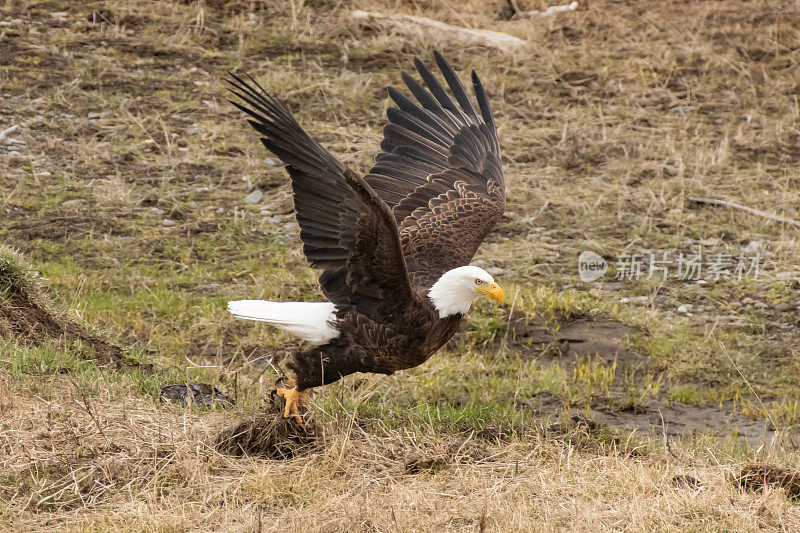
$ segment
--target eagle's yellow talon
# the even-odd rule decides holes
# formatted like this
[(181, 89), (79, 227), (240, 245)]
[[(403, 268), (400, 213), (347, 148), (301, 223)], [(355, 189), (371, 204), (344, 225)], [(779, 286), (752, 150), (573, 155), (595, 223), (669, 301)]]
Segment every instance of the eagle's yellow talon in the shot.
[(295, 384), (294, 380), (287, 380), (286, 385), (293, 388), (277, 388), (276, 391), (279, 396), (283, 396), (285, 400), (284, 418), (294, 417), (295, 421), (299, 424), (302, 424), (302, 418), (300, 415), (299, 407), (304, 403), (307, 396), (307, 390), (299, 390)]

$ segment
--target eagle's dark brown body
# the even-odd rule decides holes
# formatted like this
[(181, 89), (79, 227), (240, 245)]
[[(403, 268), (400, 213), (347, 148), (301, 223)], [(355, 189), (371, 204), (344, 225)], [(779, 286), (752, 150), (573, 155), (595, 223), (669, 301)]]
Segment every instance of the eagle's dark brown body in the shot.
[(287, 365), (295, 373), (297, 386), (302, 389), (328, 384), (355, 372), (366, 372), (388, 374), (417, 366), (423, 363), (451, 338), (458, 328), (463, 315), (454, 315), (441, 319), (432, 307), (407, 309), (403, 315), (395, 317), (392, 322), (377, 322), (351, 308), (339, 313), (337, 327), (343, 333), (327, 344), (294, 354)]
[(468, 265), (481, 242), (504, 212), (505, 192), (497, 133), (485, 90), (473, 71), (472, 80), (479, 111), (475, 110), (456, 74), (439, 54), (434, 55), (453, 97), (418, 59), (414, 64), (426, 87), (404, 73), (402, 78), (418, 104), (390, 87), (389, 94), (398, 107), (389, 109), (381, 150), (371, 171), (363, 177), (350, 170), (315, 141), (298, 125), (287, 108), (260, 87), (233, 76), (233, 91), (243, 103), (232, 102), (251, 117), (250, 124), (263, 135), (262, 143), (285, 163), (292, 182), (295, 207), (304, 252), (312, 266), (322, 271), (319, 280), (324, 296), (337, 307), (334, 327), (340, 333), (326, 344), (296, 353), (287, 365), (295, 372), (298, 391), (328, 383), (355, 372), (390, 373), (422, 364), (454, 334), (463, 316), (459, 313), (441, 316), (428, 295), (432, 285), (451, 269)]

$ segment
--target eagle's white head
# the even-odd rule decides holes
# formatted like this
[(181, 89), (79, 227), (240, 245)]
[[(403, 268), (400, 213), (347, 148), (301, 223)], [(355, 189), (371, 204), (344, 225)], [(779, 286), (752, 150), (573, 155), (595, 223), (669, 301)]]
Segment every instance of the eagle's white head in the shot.
[(457, 314), (466, 314), (474, 302), (482, 296), (487, 295), (501, 303), (504, 295), (502, 290), (489, 273), (479, 267), (471, 266), (463, 266), (445, 272), (431, 288), (428, 294), (441, 318)]

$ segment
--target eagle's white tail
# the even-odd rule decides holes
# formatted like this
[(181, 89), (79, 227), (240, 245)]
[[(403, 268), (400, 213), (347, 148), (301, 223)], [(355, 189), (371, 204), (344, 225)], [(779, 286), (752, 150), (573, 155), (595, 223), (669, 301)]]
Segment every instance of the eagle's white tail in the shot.
[(339, 332), (332, 325), (335, 318), (335, 305), (329, 302), (310, 303), (306, 302), (276, 302), (256, 300), (243, 300), (228, 302), (228, 310), (236, 317), (250, 320), (263, 321), (312, 343), (317, 344), (323, 344), (338, 336)]

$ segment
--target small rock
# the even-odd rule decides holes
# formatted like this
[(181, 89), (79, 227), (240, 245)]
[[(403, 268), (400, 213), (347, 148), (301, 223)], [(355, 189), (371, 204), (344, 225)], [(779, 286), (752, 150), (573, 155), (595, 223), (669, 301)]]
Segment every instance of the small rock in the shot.
[(619, 303), (636, 303), (647, 304), (650, 300), (648, 296), (637, 296), (635, 297), (626, 297), (620, 298)]
[(675, 113), (683, 115), (697, 110), (697, 106), (685, 105), (681, 106), (676, 106), (670, 109), (669, 113)]
[(269, 166), (278, 166), (279, 164), (280, 163), (276, 160), (272, 158), (266, 158), (265, 160), (264, 158), (264, 163)]
[(102, 118), (107, 116), (111, 114), (110, 112), (91, 112), (87, 114), (87, 119), (92, 120)]
[(791, 303), (787, 302), (781, 302), (783, 303), (779, 303), (774, 306), (775, 311), (782, 312), (788, 311), (793, 309), (794, 306)]
[(755, 303), (755, 301), (753, 298), (749, 297), (746, 297), (741, 300), (741, 304), (744, 306), (751, 305)]
[(246, 196), (245, 195), (244, 201), (247, 203), (258, 203), (262, 200), (263, 196), (263, 192), (256, 188), (255, 190)]
[(217, 208), (215, 212), (218, 214), (221, 214), (225, 212), (224, 208), (220, 207), (218, 208)]
[(173, 220), (169, 219), (163, 219), (162, 224), (162, 226), (167, 227), (172, 227), (177, 225), (177, 222)]
[(678, 313), (685, 314), (690, 314), (695, 308), (695, 306), (691, 304), (683, 304), (679, 306), (678, 306), (676, 310)]
[(741, 252), (746, 255), (750, 255), (755, 254), (761, 250), (763, 246), (763, 241), (751, 241), (743, 248), (742, 248)]
[(67, 200), (61, 203), (61, 206), (67, 208), (74, 207), (79, 205), (83, 203), (83, 200), (79, 199), (70, 199), (72, 200)]
[(741, 309), (742, 305), (743, 304), (737, 301), (733, 301), (728, 304), (729, 308), (735, 311)]
[(150, 210), (153, 213), (160, 216), (160, 215), (164, 215), (166, 212), (166, 211), (160, 208), (156, 207), (151, 207)]
[(495, 276), (501, 276), (506, 275), (510, 272), (506, 269), (505, 269), (497, 267), (489, 267), (485, 269), (490, 275)]

